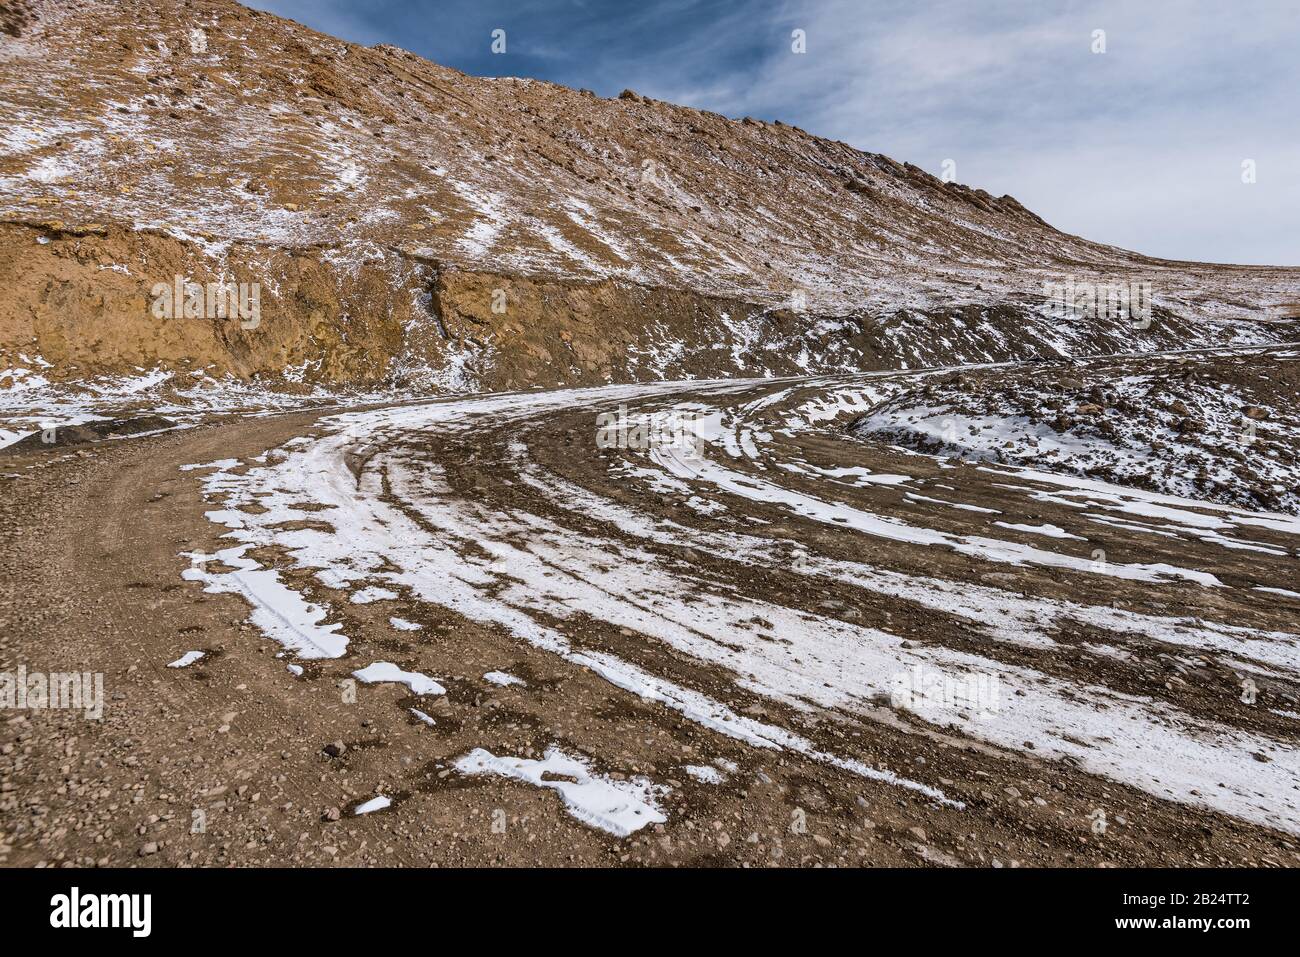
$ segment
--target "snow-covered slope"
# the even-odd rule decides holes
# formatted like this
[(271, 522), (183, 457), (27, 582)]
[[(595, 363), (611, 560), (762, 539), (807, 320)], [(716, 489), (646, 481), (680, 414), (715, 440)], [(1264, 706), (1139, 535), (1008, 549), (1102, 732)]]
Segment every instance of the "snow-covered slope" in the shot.
[[(426, 388), (488, 388), (645, 378), (658, 375), (822, 372), (1287, 338), (1284, 328), (1266, 325), (1300, 302), (1300, 275), (1294, 270), (1207, 266), (1156, 260), (1059, 233), (1013, 200), (940, 180), (920, 169), (785, 125), (722, 116), (644, 98), (630, 91), (611, 99), (528, 79), (470, 77), (392, 47), (361, 48), (225, 0), (71, 3), (31, 0), (0, 49), (0, 223), (21, 224), (0, 229), (0, 279), (16, 292), (0, 308), (0, 351), (41, 354), (52, 378), (159, 368), (244, 376), (293, 371), (308, 382), (414, 381)], [(266, 322), (252, 330), (208, 319), (161, 324), (149, 314), (151, 288), (178, 277), (260, 283)], [(1147, 282), (1156, 320), (1146, 325), (1107, 315), (1063, 323), (1045, 300), (1050, 284)], [(680, 291), (686, 299), (645, 301), (645, 290)]]

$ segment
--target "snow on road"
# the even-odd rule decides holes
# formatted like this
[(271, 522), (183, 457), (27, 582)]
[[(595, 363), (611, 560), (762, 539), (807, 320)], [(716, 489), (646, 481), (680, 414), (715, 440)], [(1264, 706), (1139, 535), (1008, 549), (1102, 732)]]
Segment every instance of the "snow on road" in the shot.
[(666, 790), (643, 777), (625, 781), (612, 780), (593, 772), (584, 760), (551, 747), (542, 760), (497, 756), (483, 749), (476, 749), (456, 762), (456, 769), (467, 775), (497, 775), (552, 789), (560, 793), (570, 813), (583, 822), (621, 837), (626, 836), (649, 824), (663, 822), (667, 819), (656, 803), (657, 796)]
[[(347, 640), (322, 607), (298, 597), (275, 570), (241, 565), (245, 548), (273, 545), (328, 589), (434, 606), (501, 629), (648, 701), (661, 702), (693, 722), (757, 749), (787, 749), (947, 806), (962, 807), (941, 788), (817, 743), (774, 713), (830, 714), (838, 721), (881, 720), (881, 700), (906, 721), (946, 727), (999, 748), (1062, 762), (1167, 799), (1300, 834), (1300, 757), (1291, 743), (1144, 694), (1046, 672), (998, 651), (1013, 646), (1040, 652), (1057, 647), (1067, 630), (1083, 627), (1112, 635), (1111, 643), (1143, 642), (1221, 658), (1249, 674), (1295, 678), (1300, 672), (1297, 635), (1192, 616), (1153, 614), (992, 586), (976, 580), (895, 570), (885, 562), (844, 560), (802, 545), (796, 562), (761, 530), (775, 511), (898, 548), (940, 549), (992, 572), (1009, 567), (1113, 581), (1126, 587), (1235, 591), (1213, 574), (1188, 563), (1098, 560), (1079, 534), (1048, 522), (991, 522), (974, 512), (977, 534), (934, 527), (873, 508), (874, 499), (841, 500), (841, 487), (863, 496), (890, 495), (947, 522), (965, 521), (961, 506), (989, 513), (946, 484), (943, 499), (920, 494), (921, 479), (860, 483), (874, 472), (859, 466), (787, 470), (781, 442), (797, 431), (825, 426), (816, 409), (858, 413), (865, 403), (844, 396), (889, 392), (869, 376), (854, 381), (669, 383), (480, 397), (337, 415), (318, 423), (320, 435), (286, 445), (259, 466), (214, 472), (203, 481), (219, 508), (208, 514), (239, 544), (218, 554), (233, 574), (190, 569), (185, 576), (247, 597), (260, 628), (302, 657), (345, 654)], [(641, 420), (664, 425), (661, 435), (689, 420), (698, 441), (621, 450), (603, 468), (608, 481), (631, 487), (649, 504), (684, 495), (713, 505), (698, 525), (652, 514), (597, 484), (572, 481), (541, 464), (529, 442), (530, 429), (576, 410), (606, 411), (622, 403), (640, 407)], [(986, 640), (981, 647), (925, 642), (725, 584), (665, 555), (664, 547), (692, 549), (738, 568), (773, 569), (919, 607)], [(656, 819), (650, 784), (633, 794), (590, 776), (580, 760), (553, 750), (542, 761), (500, 757), (479, 749), (457, 763), (462, 773), (502, 775), (557, 789), (578, 818), (618, 834)], [(656, 673), (654, 667), (571, 637), (579, 621), (598, 621), (781, 707), (760, 719), (731, 707), (728, 694)], [(1183, 501), (1156, 503), (1125, 488), (1087, 484), (1088, 505), (1136, 510), (1181, 524), (1252, 524), (1279, 536), (1300, 531), (1291, 521)], [(447, 471), (454, 464), (427, 451), (448, 440), (497, 455), (512, 504), (502, 508), (456, 488)], [(433, 680), (381, 661), (355, 674), (408, 683), (417, 694), (442, 691)], [(1026, 470), (1001, 469), (1020, 478), (1027, 503), (1051, 480)], [(562, 786), (541, 777), (556, 762), (574, 779)], [(573, 455), (597, 456), (591, 433), (579, 435)], [(1097, 655), (1119, 662), (1124, 654), (1105, 641), (1092, 641)], [(773, 421), (773, 406), (792, 403), (803, 412)], [(292, 524), (308, 505), (316, 522)], [(485, 680), (505, 685), (508, 675), (490, 671)]]

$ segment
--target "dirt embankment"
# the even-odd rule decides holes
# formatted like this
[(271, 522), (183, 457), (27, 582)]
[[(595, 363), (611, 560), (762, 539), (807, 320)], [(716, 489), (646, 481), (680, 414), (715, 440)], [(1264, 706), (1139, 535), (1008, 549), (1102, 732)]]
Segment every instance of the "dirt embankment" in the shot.
[[(372, 381), (384, 377), (390, 358), (402, 350), (405, 331), (413, 319), (412, 293), (428, 280), (412, 267), (408, 283), (393, 286), (389, 276), (363, 266), (351, 275), (332, 269), (315, 250), (292, 250), (227, 244), (216, 257), (195, 256), (196, 248), (157, 233), (97, 225), (67, 230), (49, 223), (43, 227), (0, 226), (0, 279), (11, 293), (0, 304), (0, 352), (38, 355), (51, 366), (43, 373), (50, 378), (76, 378), (158, 367), (179, 372), (203, 369), (215, 376), (230, 374), (241, 377), (310, 367), (310, 380), (325, 382)], [(186, 317), (184, 301), (172, 302), (176, 279), (202, 285), (219, 282), (258, 283), (256, 316), (249, 287), (248, 314), (221, 318), (206, 290), (196, 316)], [(28, 365), (9, 354), (10, 367)]]
[(1214, 338), (1216, 331), (1159, 308), (1149, 329), (1138, 330), (1114, 321), (1052, 319), (1033, 301), (829, 315), (814, 313), (794, 300), (782, 307), (663, 286), (458, 267), (397, 248), (371, 246), (365, 256), (327, 244), (289, 247), (222, 240), (198, 232), (187, 241), (152, 230), (93, 223), (74, 226), (47, 222), (0, 224), (0, 279), (10, 293), (0, 303), (0, 371), (0, 390), (33, 371), (55, 382), (152, 371), (258, 380), (288, 391), (311, 385), (408, 388), (414, 393), (587, 385), (665, 379), (817, 374), (1168, 349)]
[[(829, 320), (686, 291), (606, 281), (592, 282), (444, 269), (439, 263), (380, 248), (360, 267), (338, 267), (332, 247), (281, 248), (196, 239), (190, 244), (162, 234), (94, 224), (71, 228), (54, 222), (34, 225), (0, 224), (0, 279), (12, 293), (0, 303), (0, 362), (6, 368), (31, 368), (34, 355), (48, 364), (41, 375), (58, 380), (159, 368), (177, 372), (329, 385), (408, 384), (417, 389), (444, 387), (493, 390), (686, 376), (786, 373), (892, 365), (870, 326), (857, 319)], [(208, 284), (230, 283), (235, 291), (221, 304)]]

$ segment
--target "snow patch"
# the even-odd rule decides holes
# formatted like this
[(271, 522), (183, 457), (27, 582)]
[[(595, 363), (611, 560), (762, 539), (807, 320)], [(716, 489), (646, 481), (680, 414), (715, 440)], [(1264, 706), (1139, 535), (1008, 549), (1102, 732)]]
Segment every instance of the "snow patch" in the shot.
[(552, 746), (541, 760), (497, 756), (480, 747), (454, 762), (455, 769), (466, 775), (497, 775), (558, 791), (570, 813), (581, 822), (624, 838), (649, 824), (666, 822), (667, 818), (658, 805), (658, 799), (669, 790), (640, 776), (624, 780), (616, 780), (593, 773), (586, 760), (568, 755)]
[(172, 668), (185, 668), (196, 662), (204, 657), (206, 653), (203, 651), (193, 650), (185, 653), (178, 659), (168, 664), (167, 667)]
[(405, 684), (415, 695), (441, 695), (445, 693), (445, 688), (431, 678), (418, 672), (406, 672), (393, 663), (381, 661), (374, 663), (367, 667), (353, 672), (356, 678), (366, 683), (394, 683)]

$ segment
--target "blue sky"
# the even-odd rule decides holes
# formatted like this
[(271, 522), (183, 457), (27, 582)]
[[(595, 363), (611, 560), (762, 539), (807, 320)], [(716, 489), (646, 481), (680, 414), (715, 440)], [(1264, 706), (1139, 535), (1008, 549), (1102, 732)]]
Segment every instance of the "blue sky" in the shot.
[[(729, 115), (776, 119), (941, 173), (946, 159), (955, 161), (958, 181), (1015, 196), (1060, 229), (1154, 255), (1222, 262), (1300, 265), (1300, 0), (832, 0), (707, 2), (703, 0), (533, 0), (259, 0), (251, 4), (357, 43), (391, 43), (471, 74), (531, 76), (612, 96), (628, 86), (644, 94)], [(492, 30), (506, 30), (506, 53), (491, 53)], [(792, 52), (792, 30), (806, 35), (806, 53)], [(1243, 183), (1243, 162), (1254, 161), (1255, 183)], [(1105, 52), (1093, 53), (1097, 30), (1104, 30)]]

